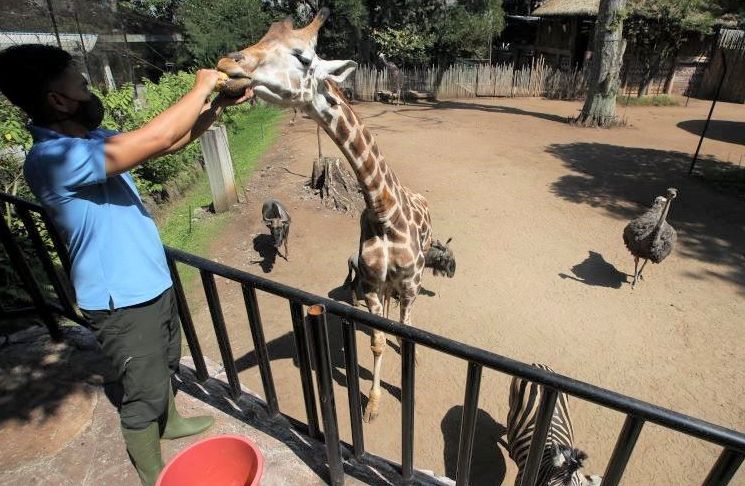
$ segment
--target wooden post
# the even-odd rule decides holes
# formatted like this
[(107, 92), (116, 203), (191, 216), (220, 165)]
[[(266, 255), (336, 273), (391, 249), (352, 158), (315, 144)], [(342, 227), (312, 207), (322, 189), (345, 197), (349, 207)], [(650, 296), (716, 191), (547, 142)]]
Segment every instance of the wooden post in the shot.
[(201, 147), (204, 158), (213, 199), (215, 213), (227, 211), (231, 205), (238, 202), (238, 198), (235, 183), (232, 160), (229, 150), (226, 130), (224, 125), (213, 125), (200, 137)]

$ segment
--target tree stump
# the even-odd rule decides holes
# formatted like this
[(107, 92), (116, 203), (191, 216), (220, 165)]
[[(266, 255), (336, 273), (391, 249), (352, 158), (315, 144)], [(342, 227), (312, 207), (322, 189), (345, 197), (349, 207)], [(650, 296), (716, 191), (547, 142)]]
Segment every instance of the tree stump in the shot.
[(343, 212), (360, 211), (364, 208), (364, 200), (358, 183), (354, 175), (349, 172), (341, 163), (339, 158), (327, 157), (318, 157), (314, 162), (310, 185), (320, 196), (326, 207)]

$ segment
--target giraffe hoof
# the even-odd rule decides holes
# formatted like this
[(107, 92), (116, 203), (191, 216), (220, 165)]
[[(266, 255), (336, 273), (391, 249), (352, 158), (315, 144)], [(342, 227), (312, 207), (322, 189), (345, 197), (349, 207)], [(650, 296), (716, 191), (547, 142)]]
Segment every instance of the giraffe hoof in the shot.
[(363, 419), (365, 423), (369, 423), (373, 421), (378, 415), (381, 394), (380, 390), (375, 391), (371, 390), (369, 395), (368, 402), (364, 412)]
[(363, 419), (365, 423), (369, 423), (373, 421), (378, 415), (378, 411), (376, 410), (372, 411), (369, 405), (365, 409)]

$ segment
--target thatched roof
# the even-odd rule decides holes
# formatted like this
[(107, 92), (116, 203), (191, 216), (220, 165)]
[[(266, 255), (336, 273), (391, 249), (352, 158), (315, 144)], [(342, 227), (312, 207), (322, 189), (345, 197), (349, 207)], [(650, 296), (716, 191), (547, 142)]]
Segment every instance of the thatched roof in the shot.
[(533, 11), (532, 15), (539, 16), (597, 16), (599, 9), (600, 0), (546, 0), (540, 7)]

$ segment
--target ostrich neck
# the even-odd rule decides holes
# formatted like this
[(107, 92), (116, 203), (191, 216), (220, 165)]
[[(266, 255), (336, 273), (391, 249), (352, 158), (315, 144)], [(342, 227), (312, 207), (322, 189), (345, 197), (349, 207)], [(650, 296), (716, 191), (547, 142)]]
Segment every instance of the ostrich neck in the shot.
[(669, 209), (671, 203), (671, 199), (668, 199), (665, 204), (661, 212), (660, 217), (654, 229), (655, 241), (659, 240), (661, 231), (660, 230), (666, 219)]

